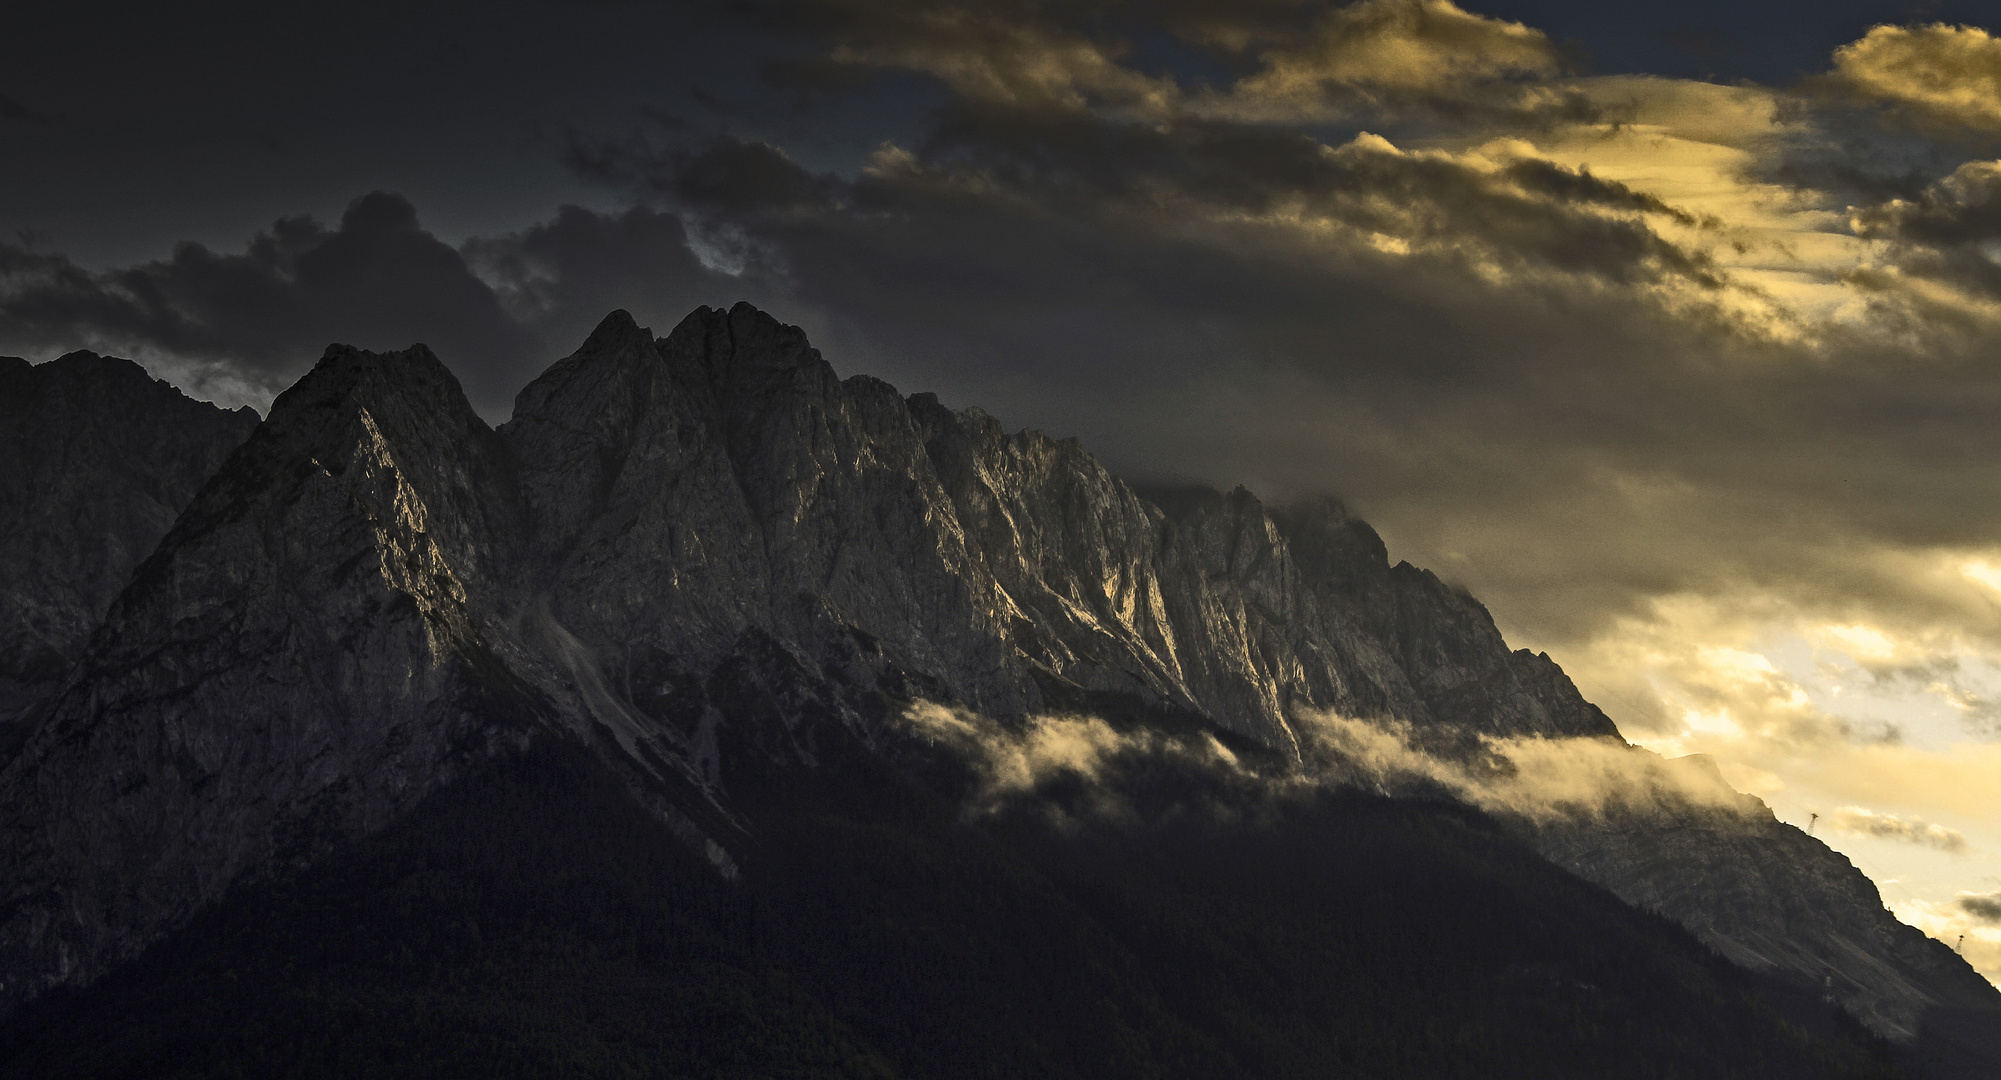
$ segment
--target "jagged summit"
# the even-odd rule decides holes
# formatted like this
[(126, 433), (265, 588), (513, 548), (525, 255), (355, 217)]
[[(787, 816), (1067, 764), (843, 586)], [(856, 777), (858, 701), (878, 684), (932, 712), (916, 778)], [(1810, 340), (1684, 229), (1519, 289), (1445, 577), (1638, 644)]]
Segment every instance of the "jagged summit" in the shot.
[(599, 353), (628, 342), (653, 341), (653, 335), (649, 328), (640, 327), (628, 310), (620, 308), (611, 311), (604, 316), (579, 348), (579, 352)]
[(457, 377), (426, 345), (416, 344), (405, 350), (377, 353), (338, 343), (330, 345), (310, 370), (274, 400), (270, 415), (275, 418), (311, 409), (348, 405), (380, 408), (404, 398), (411, 407), (442, 406), (455, 410), (466, 398)]

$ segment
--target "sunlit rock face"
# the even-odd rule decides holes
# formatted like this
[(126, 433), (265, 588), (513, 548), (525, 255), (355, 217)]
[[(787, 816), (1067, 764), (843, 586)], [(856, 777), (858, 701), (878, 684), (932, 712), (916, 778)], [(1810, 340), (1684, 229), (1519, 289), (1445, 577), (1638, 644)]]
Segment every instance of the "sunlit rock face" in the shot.
[[(229, 890), (378, 829), (481, 757), (551, 735), (590, 746), (646, 806), (729, 877), (746, 837), (731, 794), (745, 762), (835, 769), (839, 752), (880, 745), (888, 718), (919, 698), (968, 708), (1005, 723), (1050, 710), (1193, 717), (1301, 761), (1300, 717), (1322, 713), (1402, 722), (1436, 748), (1466, 750), (1486, 736), (1617, 740), (1617, 730), (1546, 657), (1508, 649), (1482, 605), (1424, 570), (1390, 562), (1376, 533), (1331, 500), (1273, 510), (1242, 489), (1134, 491), (1078, 447), (861, 376), (840, 380), (798, 329), (744, 306), (697, 310), (663, 339), (618, 312), (520, 394), (512, 421), (489, 430), (432, 354), (331, 350), (199, 491), (124, 587), (18, 750), (0, 764), (0, 1008), (59, 983), (85, 983)], [(1939, 992), (1925, 979), (1949, 966), (1886, 915), (1866, 880), (1817, 845), (1675, 818), (1628, 827), (1547, 828), (1536, 840), (1559, 863), (1738, 949), (1732, 957), (1817, 978), (1835, 938), (1813, 936), (1791, 894), (1810, 895), (1862, 959), (1841, 970), (1892, 972), (1843, 999), (1896, 1034)], [(28, 542), (45, 543), (88, 502), (72, 484), (24, 488)], [(174, 448), (177, 476), (207, 470), (201, 451)], [(12, 657), (28, 638), (11, 622), (0, 651)]]
[(40, 366), (17, 358), (0, 358), (0, 746), (8, 724), (58, 689), (112, 601), (203, 483), (258, 422), (249, 408), (231, 412), (189, 398), (131, 362), (77, 351)]
[[(1287, 715), (1301, 708), (1378, 715), (1497, 734), (1616, 735), (1605, 716), (1583, 702), (1547, 659), (1507, 650), (1484, 607), (1423, 571), (1389, 564), (1375, 533), (1332, 503), (1275, 516), (1246, 491), (1178, 493), (1169, 510), (1135, 493), (1075, 444), (1030, 432), (1010, 434), (978, 410), (949, 411), (927, 394), (907, 399), (865, 375), (840, 381), (798, 331), (742, 304), (730, 312), (702, 309), (658, 341), (618, 312), (583, 347), (524, 390), (502, 435), (519, 467), (548, 614), (602, 662), (640, 683), (707, 671), (736, 652), (746, 633), (777, 640), (808, 669), (904, 693), (913, 688), (997, 715), (1087, 706), (1095, 694), (1127, 696), (1154, 707), (1187, 711), (1291, 753), (1297, 746)], [(660, 695), (627, 686), (634, 701)]]

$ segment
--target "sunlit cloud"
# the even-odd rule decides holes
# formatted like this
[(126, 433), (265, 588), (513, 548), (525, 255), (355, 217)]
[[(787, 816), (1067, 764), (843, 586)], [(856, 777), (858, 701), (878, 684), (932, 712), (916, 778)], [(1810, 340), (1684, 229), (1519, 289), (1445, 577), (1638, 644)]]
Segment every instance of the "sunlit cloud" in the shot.
[(2001, 132), (2001, 40), (1978, 27), (1935, 24), (1913, 27), (1878, 25), (1861, 39), (1834, 52), (1834, 78), (1851, 92), (1909, 110), (1917, 118), (1937, 124)]
[(1613, 740), (1586, 738), (1491, 738), (1483, 741), (1485, 757), (1468, 758), (1438, 754), (1423, 748), (1421, 735), (1407, 725), (1321, 713), (1295, 718), (1308, 742), (1357, 773), (1334, 772), (1336, 778), (1373, 784), (1393, 793), (1415, 778), (1434, 782), (1480, 809), (1541, 822), (1601, 817), (1611, 812), (1647, 812), (1667, 808), (1700, 807), (1740, 814), (1760, 814), (1763, 805), (1730, 787), (1712, 760), (1700, 756), (1671, 759)]
[(832, 51), (829, 58), (834, 63), (873, 68), (899, 68), (931, 74), (967, 100), (1015, 106), (1081, 110), (1102, 105), (1153, 117), (1166, 112), (1177, 93), (1171, 80), (1148, 77), (1118, 62), (1118, 49), (1047, 21), (1020, 18), (1020, 12), (940, 3), (936, 5), (878, 5), (865, 8), (867, 13)]
[(1314, 713), (1293, 716), (1309, 763), (1303, 772), (1282, 765), (1260, 776), (1210, 735), (1178, 740), (1148, 728), (1120, 731), (1096, 716), (1056, 714), (1034, 716), (1018, 724), (1006, 724), (960, 707), (918, 700), (901, 715), (908, 730), (973, 762), (982, 778), (971, 809), (989, 813), (1062, 777), (1099, 789), (1098, 810), (1115, 815), (1125, 812), (1105, 783), (1117, 762), (1150, 756), (1166, 756), (1252, 782), (1274, 797), (1302, 787), (1357, 786), (1391, 794), (1409, 794), (1414, 784), (1440, 788), (1482, 810), (1543, 822), (1696, 806), (1744, 814), (1762, 814), (1763, 805), (1732, 788), (1710, 758), (1669, 759), (1615, 740), (1599, 738), (1487, 738), (1479, 754), (1446, 753), (1424, 747), (1425, 734), (1403, 722)]
[[(1544, 34), (1523, 24), (1471, 14), (1447, 0), (1363, 0), (1328, 11), (1303, 39), (1263, 53), (1261, 70), (1222, 92), (1205, 95), (1194, 104), (1198, 113), (1256, 122), (1310, 122), (1346, 117), (1399, 102), (1441, 97), (1463, 103), (1475, 88), (1497, 80), (1549, 77), (1565, 66), (1560, 52)], [(1502, 93), (1501, 98), (1532, 106), (1535, 97)]]
[(981, 783), (968, 810), (989, 814), (1061, 777), (1073, 778), (1089, 785), (1097, 812), (1116, 817), (1126, 813), (1116, 793), (1100, 784), (1108, 768), (1122, 758), (1163, 754), (1215, 769), (1234, 772), (1239, 766), (1235, 755), (1209, 735), (1193, 743), (1172, 739), (1152, 730), (1118, 731), (1101, 718), (1085, 715), (1048, 714), (1033, 716), (1017, 726), (1004, 723), (962, 707), (921, 700), (913, 703), (899, 716), (910, 731), (976, 765)]

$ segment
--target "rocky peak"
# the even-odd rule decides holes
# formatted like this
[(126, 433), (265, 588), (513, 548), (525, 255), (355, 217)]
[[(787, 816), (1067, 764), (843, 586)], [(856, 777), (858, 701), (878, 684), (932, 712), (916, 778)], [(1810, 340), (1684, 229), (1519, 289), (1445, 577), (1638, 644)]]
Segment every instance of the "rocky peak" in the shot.
[(349, 429), (364, 418), (385, 438), (406, 446), (409, 451), (428, 454), (447, 449), (449, 442), (462, 439), (477, 446), (492, 442), (491, 430), (472, 410), (455, 375), (423, 344), (398, 352), (376, 353), (334, 344), (307, 374), (274, 401), (267, 423), (269, 436), (285, 440), (307, 451), (330, 448), (349, 439)]
[(1334, 497), (1309, 498), (1275, 510), (1273, 517), (1288, 541), (1293, 555), (1307, 579), (1317, 586), (1355, 595), (1369, 582), (1380, 579), (1389, 564), (1386, 545), (1372, 527), (1351, 513), (1345, 504)]
[(791, 386), (797, 389), (823, 390), (835, 376), (799, 327), (785, 324), (747, 302), (738, 302), (727, 311), (706, 307), (697, 308), (660, 342), (661, 353), (675, 359), (685, 358), (700, 366), (718, 392), (728, 395)]
[(621, 309), (608, 314), (574, 353), (558, 361), (517, 395), (511, 424), (562, 424), (581, 429), (596, 429), (601, 443), (628, 437), (644, 385), (661, 360), (651, 331), (636, 324), (628, 312)]
[(381, 354), (335, 344), (307, 374), (274, 401), (269, 418), (257, 434), (260, 449), (241, 463), (288, 470), (319, 470), (338, 483), (380, 526), (408, 534), (404, 543), (435, 547), (461, 577), (497, 573), (510, 557), (520, 522), (513, 470), (499, 438), (472, 409), (456, 377), (425, 345)]

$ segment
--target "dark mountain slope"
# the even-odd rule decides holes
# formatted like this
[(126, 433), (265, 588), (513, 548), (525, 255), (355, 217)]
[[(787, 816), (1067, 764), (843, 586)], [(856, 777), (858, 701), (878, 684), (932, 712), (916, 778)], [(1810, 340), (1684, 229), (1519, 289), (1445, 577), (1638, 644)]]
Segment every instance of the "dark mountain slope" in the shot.
[[(1447, 806), (1332, 793), (1280, 803), (1153, 760), (1113, 786), (1148, 809), (1145, 825), (1084, 818), (1060, 828), (1034, 809), (990, 819), (960, 816), (951, 761), (890, 763), (857, 746), (840, 753), (841, 770), (743, 764), (758, 844), (734, 886), (637, 805), (598, 759), (559, 739), (478, 766), (385, 831), (294, 877), (244, 890), (96, 986), (39, 1000), (0, 1029), (0, 1071), (20, 1076), (383, 1076), (1190, 1077), (1854, 1077), (1890, 1075), (1880, 1048), (1858, 1029), (1813, 1042), (1781, 1023), (1738, 970), (1693, 945), (1683, 933), (1555, 870), (1478, 816)], [(1234, 824), (1192, 808), (1207, 803), (1257, 812)]]
[(58, 689), (114, 598), (215, 468), (248, 434), (258, 419), (248, 408), (230, 412), (189, 398), (131, 362), (78, 351), (38, 366), (16, 358), (0, 358), (0, 751), (8, 747), (7, 723)]

